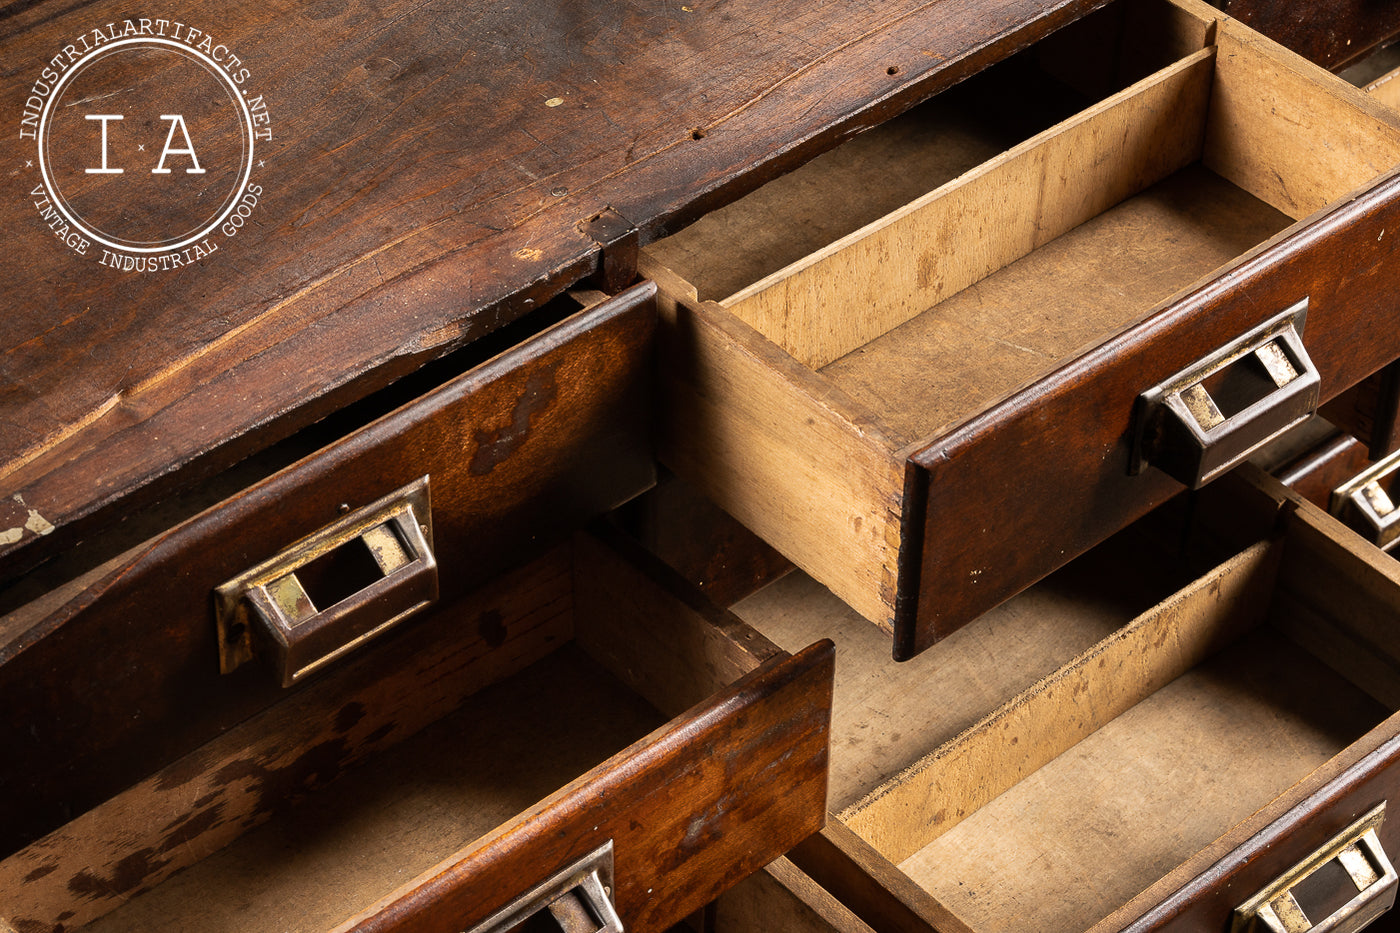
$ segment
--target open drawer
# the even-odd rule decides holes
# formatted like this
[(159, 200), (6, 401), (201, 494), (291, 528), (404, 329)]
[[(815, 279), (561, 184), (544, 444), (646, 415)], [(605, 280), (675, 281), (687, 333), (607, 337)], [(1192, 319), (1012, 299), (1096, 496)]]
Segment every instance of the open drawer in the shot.
[(1400, 118), (1348, 85), (1195, 0), (1120, 0), (978, 77), (643, 251), (643, 268), (664, 290), (666, 399), (661, 459), (893, 637), (896, 658), (910, 658), (1189, 485), (1203, 482), (1399, 354), (1396, 247)]
[[(1171, 929), (1224, 931), (1267, 927), (1233, 926), (1233, 911), (1370, 815), (1382, 851), (1400, 849), (1400, 823), (1393, 812), (1400, 786), (1400, 650), (1393, 623), (1400, 606), (1400, 566), (1311, 504), (1259, 472), (1249, 486), (1232, 479), (1202, 495), (1195, 508), (1216, 510), (1224, 530), (1275, 529), (1202, 572), (1157, 530), (1136, 524), (904, 666), (889, 668), (874, 630), (806, 575), (792, 574), (734, 606), (735, 612), (781, 645), (823, 635), (838, 643), (831, 786), (833, 825), (789, 857), (877, 929), (963, 931)], [(1333, 859), (1328, 858), (1293, 895), (1314, 924), (1361, 893)], [(1370, 850), (1362, 850), (1389, 891), (1371, 891), (1371, 910), (1394, 896), (1394, 876)]]
[(0, 744), (10, 765), (0, 775), (0, 859), (271, 704), (330, 664), (435, 603), (444, 605), (567, 538), (571, 531), (652, 485), (656, 473), (649, 431), (655, 321), (654, 287), (645, 282), (614, 297), (587, 295), (562, 319), (334, 442), (320, 446), (276, 474), (133, 546), (88, 573), (56, 586), (0, 619)]
[(824, 820), (833, 650), (821, 642), (790, 656), (702, 598), (646, 556), (584, 535), (429, 617), (374, 653), (359, 657), (0, 863), (0, 916), (23, 933), (66, 930), (469, 930), (491, 919), (493, 929), (512, 930), (529, 909), (507, 922), (497, 914), (533, 889), (557, 910), (583, 909), (602, 925), (606, 908), (588, 898), (602, 888), (627, 931), (662, 931), (819, 828)]

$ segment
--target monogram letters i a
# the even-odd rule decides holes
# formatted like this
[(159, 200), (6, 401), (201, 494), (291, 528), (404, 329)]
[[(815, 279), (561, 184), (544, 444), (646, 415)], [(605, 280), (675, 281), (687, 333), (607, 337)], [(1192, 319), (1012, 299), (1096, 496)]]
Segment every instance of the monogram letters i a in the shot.
[[(184, 171), (188, 174), (202, 174), (206, 171), (200, 165), (182, 115), (178, 114), (162, 114), (161, 119), (171, 123), (157, 166), (151, 169), (151, 174), (169, 174), (173, 170), (165, 167), (167, 157), (174, 155), (188, 155), (193, 165)], [(85, 120), (101, 122), (101, 148), (102, 162), (100, 168), (86, 168), (86, 174), (120, 174), (124, 172), (123, 168), (109, 166), (108, 157), (108, 125), (110, 121), (119, 121), (125, 118), (123, 114), (87, 114)], [(184, 141), (184, 148), (171, 148), (178, 129)], [(139, 148), (144, 152), (144, 144)]]

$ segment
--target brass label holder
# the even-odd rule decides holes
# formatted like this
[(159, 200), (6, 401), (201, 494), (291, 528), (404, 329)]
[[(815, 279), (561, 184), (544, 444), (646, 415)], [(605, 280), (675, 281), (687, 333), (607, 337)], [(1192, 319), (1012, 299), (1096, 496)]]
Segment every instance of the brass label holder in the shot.
[(514, 930), (532, 916), (546, 911), (551, 915), (555, 925), (565, 933), (623, 933), (624, 928), (612, 902), (614, 879), (613, 842), (609, 839), (604, 845), (518, 897), (505, 907), (465, 933), (507, 933)]
[(438, 594), (438, 570), (433, 551), (428, 477), (424, 476), (395, 492), (345, 516), (214, 589), (221, 672), (227, 674), (260, 655), (270, 658), (283, 686), (291, 686), (436, 601)]
[(1151, 464), (1192, 488), (1198, 488), (1240, 463), (1265, 444), (1305, 421), (1317, 410), (1320, 396), (1320, 375), (1305, 351), (1301, 336), (1309, 302), (1306, 298), (1138, 396), (1136, 400), (1133, 444), (1128, 473), (1138, 475)]
[[(1235, 910), (1230, 933), (1356, 933), (1390, 909), (1396, 899), (1397, 875), (1376, 834), (1386, 815), (1384, 802)], [(1329, 916), (1313, 921), (1295, 896), (1295, 890), (1319, 870), (1333, 861), (1338, 863), (1352, 887), (1346, 890), (1350, 897)]]
[(1400, 451), (1396, 451), (1377, 462), (1332, 492), (1329, 505), (1330, 512), (1383, 550), (1389, 551), (1400, 542), (1400, 504), (1393, 499), (1389, 481), (1400, 469)]

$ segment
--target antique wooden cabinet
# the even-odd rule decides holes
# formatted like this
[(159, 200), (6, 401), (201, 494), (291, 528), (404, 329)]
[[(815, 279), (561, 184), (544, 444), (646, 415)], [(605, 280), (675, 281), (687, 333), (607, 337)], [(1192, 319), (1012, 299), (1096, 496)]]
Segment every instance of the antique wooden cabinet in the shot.
[[(735, 612), (780, 644), (822, 632), (840, 645), (833, 728), (832, 823), (790, 855), (792, 864), (738, 895), (768, 908), (794, 899), (816, 912), (829, 895), (876, 930), (1259, 929), (1233, 914), (1318, 851), (1322, 866), (1373, 828), (1382, 849), (1394, 852), (1396, 828), (1383, 815), (1394, 796), (1397, 737), (1393, 622), (1400, 565), (1299, 495), (1257, 471), (1224, 481), (1123, 533), (889, 675), (876, 637), (856, 614), (803, 574), (789, 575), (736, 605)], [(1293, 894), (1314, 925), (1364, 892), (1372, 913), (1394, 900), (1394, 871), (1372, 849), (1359, 858), (1377, 869), (1367, 884), (1352, 884), (1336, 863)], [(824, 905), (832, 928), (847, 928), (840, 910)]]
[[(714, 901), (702, 922), (720, 929), (1216, 928), (1265, 884), (1349, 827), (1393, 852), (1396, 822), (1377, 811), (1394, 780), (1393, 569), (1299, 497), (1258, 477), (1192, 499), (1222, 510), (1186, 561), (1145, 525), (1098, 545), (1190, 486), (1205, 485), (1397, 357), (1400, 115), (1199, 0), (950, 0), (877, 4), (567, 2), (438, 7), (334, 1), (233, 10), (196, 2), (172, 20), (110, 4), (22, 4), (0, 15), (0, 85), (18, 113), (0, 320), (6, 363), (0, 390), (0, 920), (22, 933), (78, 929), (661, 930)], [(714, 560), (699, 591), (610, 526), (575, 531), (653, 485), (659, 460), (776, 548), (739, 580)], [(788, 558), (805, 572), (746, 593)], [(1157, 780), (1183, 760), (1191, 781)]]

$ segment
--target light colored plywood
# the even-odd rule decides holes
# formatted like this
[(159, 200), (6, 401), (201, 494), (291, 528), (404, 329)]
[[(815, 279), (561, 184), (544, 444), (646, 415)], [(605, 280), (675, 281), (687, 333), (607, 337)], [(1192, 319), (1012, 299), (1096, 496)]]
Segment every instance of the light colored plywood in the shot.
[(1267, 606), (1279, 551), (1260, 543), (1226, 562), (1074, 660), (840, 815), (845, 823), (893, 861), (903, 861), (1043, 765), (1177, 677), (1258, 622)]
[[(71, 927), (100, 916), (214, 852), (270, 818), (287, 797), (324, 783), (372, 754), (411, 736), (458, 705), (466, 696), (529, 665), (569, 639), (572, 627), (568, 551), (558, 548), (551, 556), (505, 577), (438, 616), (420, 621), (391, 643), (312, 684), (291, 702), (273, 707), (1, 862), (0, 881), (6, 917), (48, 929), (58, 922)], [(387, 665), (393, 676), (381, 677), (375, 673)]]
[(996, 799), (903, 863), (902, 868), (980, 933), (1083, 931), (1318, 767), (1384, 717), (1382, 709), (1311, 656), (1264, 628), (1170, 683)]
[(685, 297), (690, 289), (668, 270), (644, 255), (641, 273), (658, 281), (663, 321), (660, 368), (663, 398), (658, 443), (660, 460), (803, 569), (821, 580), (864, 617), (891, 630), (902, 502), (904, 463), (893, 454), (901, 446), (873, 415), (771, 345), (754, 330), (712, 302), (702, 308)]
[(728, 298), (722, 303), (807, 366), (821, 367), (1033, 250), (1199, 157), (1213, 55), (1207, 48), (1072, 118), (873, 224)]
[[(321, 933), (445, 859), (655, 728), (661, 717), (573, 646), (566, 646), (524, 672), (473, 697), (460, 710), (269, 823), (86, 928), (97, 933), (149, 933), (155, 931)], [(561, 728), (562, 710), (570, 711), (570, 728)]]
[(908, 436), (930, 437), (963, 422), (1146, 317), (1156, 307), (1287, 226), (1290, 218), (1196, 164), (1181, 170), (823, 368), (820, 372), (856, 399), (880, 412), (895, 429)]
[(1400, 116), (1339, 78), (1332, 76), (1229, 18), (1222, 18), (1217, 31), (1218, 54), (1203, 160), (1208, 167), (1292, 217), (1303, 218), (1400, 164)]
[(836, 812), (853, 805), (911, 764), (942, 746), (1036, 682), (1049, 675), (1188, 581), (1162, 560), (1147, 537), (1127, 532), (995, 609), (908, 662), (891, 664), (888, 638), (806, 574), (792, 573), (733, 606), (733, 612), (790, 652), (822, 637), (837, 643), (829, 805)]

